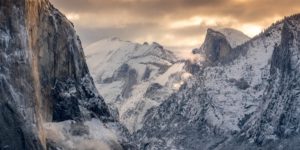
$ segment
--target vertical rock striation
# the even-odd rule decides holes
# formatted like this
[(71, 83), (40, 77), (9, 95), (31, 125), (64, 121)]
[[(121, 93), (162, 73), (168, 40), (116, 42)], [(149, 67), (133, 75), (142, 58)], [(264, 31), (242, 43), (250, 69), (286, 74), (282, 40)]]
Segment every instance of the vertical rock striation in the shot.
[(46, 148), (46, 137), (43, 127), (43, 122), (58, 122), (67, 120), (84, 121), (88, 119), (95, 118), (99, 119), (105, 122), (113, 120), (105, 103), (95, 88), (87, 67), (80, 41), (73, 27), (72, 23), (46, 0), (6, 0), (0, 2), (0, 107), (0, 149), (28, 149), (33, 150)]

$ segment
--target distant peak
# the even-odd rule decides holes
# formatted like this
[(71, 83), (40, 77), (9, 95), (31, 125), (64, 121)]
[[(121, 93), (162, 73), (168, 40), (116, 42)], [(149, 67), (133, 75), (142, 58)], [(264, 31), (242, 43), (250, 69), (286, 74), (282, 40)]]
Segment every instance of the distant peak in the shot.
[(160, 44), (156, 42), (152, 42), (152, 45), (156, 45), (161, 46)]
[(207, 33), (211, 32), (215, 32), (217, 31), (211, 28), (208, 28), (207, 31)]
[(123, 41), (118, 37), (112, 37), (108, 39), (112, 40), (110, 41)]
[(229, 53), (232, 49), (225, 35), (220, 32), (209, 28), (207, 31), (207, 34), (203, 46), (202, 44), (202, 49), (206, 56), (209, 61), (213, 63), (221, 60), (229, 54)]
[(158, 48), (163, 49), (163, 46), (156, 42), (154, 42), (153, 41), (152, 46), (156, 47), (160, 47)]
[(207, 31), (206, 35), (207, 33), (206, 37), (207, 35), (216, 34), (223, 35), (224, 36), (222, 33), (215, 29), (209, 28), (208, 27)]

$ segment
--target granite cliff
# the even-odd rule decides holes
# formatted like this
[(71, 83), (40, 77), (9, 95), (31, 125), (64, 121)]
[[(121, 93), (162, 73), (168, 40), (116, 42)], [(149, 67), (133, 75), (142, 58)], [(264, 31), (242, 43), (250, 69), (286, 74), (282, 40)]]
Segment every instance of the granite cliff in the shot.
[[(0, 2), (0, 114), (0, 149), (11, 150), (17, 150), (28, 149), (32, 150), (65, 148), (66, 149), (81, 147), (75, 144), (81, 144), (92, 145), (91, 140), (103, 142), (108, 147), (112, 145), (117, 149), (121, 149), (122, 147), (117, 138), (99, 137), (104, 132), (114, 134), (108, 126), (112, 126), (126, 130), (119, 125), (111, 115), (109, 110), (102, 97), (98, 94), (88, 70), (79, 38), (76, 34), (72, 23), (67, 18), (51, 5), (48, 0), (6, 0)], [(97, 129), (102, 129), (100, 135), (94, 136), (91, 131), (95, 125)], [(73, 137), (81, 137), (80, 141), (76, 142)], [(52, 133), (57, 132), (56, 136)], [(64, 144), (69, 142), (69, 145)]]

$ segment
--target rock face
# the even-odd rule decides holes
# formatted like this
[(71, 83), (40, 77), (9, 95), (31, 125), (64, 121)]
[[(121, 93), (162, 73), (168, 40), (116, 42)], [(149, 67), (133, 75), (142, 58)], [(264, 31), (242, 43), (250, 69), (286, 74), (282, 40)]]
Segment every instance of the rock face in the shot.
[(193, 52), (194, 54), (198, 53), (203, 55), (206, 56), (207, 61), (211, 64), (223, 63), (231, 59), (231, 56), (229, 56), (233, 51), (233, 49), (249, 40), (250, 38), (245, 35), (241, 32), (233, 29), (227, 28), (223, 28), (225, 29), (208, 29), (207, 32), (205, 40), (201, 47), (198, 49), (194, 49)]
[(72, 23), (46, 0), (6, 0), (0, 2), (0, 104), (0, 149), (14, 150), (15, 149), (27, 149), (34, 150), (45, 149), (50, 140), (44, 128), (44, 123), (59, 122), (70, 120), (77, 122), (84, 122), (91, 119), (101, 120), (103, 122), (109, 122), (115, 120), (111, 116), (107, 106), (104, 102), (103, 98), (98, 94), (88, 70), (80, 41), (73, 28)]
[(225, 36), (221, 33), (213, 30), (212, 29), (208, 29), (207, 32), (207, 34), (204, 42), (203, 49), (205, 53), (206, 57), (209, 61), (213, 63), (218, 61), (222, 61), (230, 52), (232, 48), (231, 47)]
[(299, 149), (299, 84), (299, 71), (300, 25), (300, 15), (294, 15), (283, 20), (273, 25), (264, 32), (245, 43), (232, 49), (230, 55), (236, 52), (229, 63), (214, 65), (206, 65), (200, 66), (200, 70), (194, 75), (196, 79), (190, 79), (181, 89), (178, 93), (174, 94), (166, 100), (159, 106), (148, 111), (142, 129), (135, 133), (136, 140), (140, 142), (140, 149), (250, 149)]

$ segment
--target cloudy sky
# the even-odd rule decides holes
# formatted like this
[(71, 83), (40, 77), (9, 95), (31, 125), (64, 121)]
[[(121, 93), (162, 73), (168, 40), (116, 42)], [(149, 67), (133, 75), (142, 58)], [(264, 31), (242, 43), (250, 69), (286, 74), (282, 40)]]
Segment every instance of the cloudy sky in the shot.
[(156, 41), (169, 48), (180, 49), (185, 50), (200, 46), (204, 39), (207, 28), (219, 28), (228, 27), (237, 29), (242, 31), (246, 34), (251, 37), (257, 34), (274, 22), (286, 16), (300, 12), (300, 0), (49, 0), (58, 8), (73, 22), (83, 43), (84, 47), (98, 40), (109, 37), (119, 37), (124, 40), (128, 40), (142, 43), (145, 41), (149, 42)]

